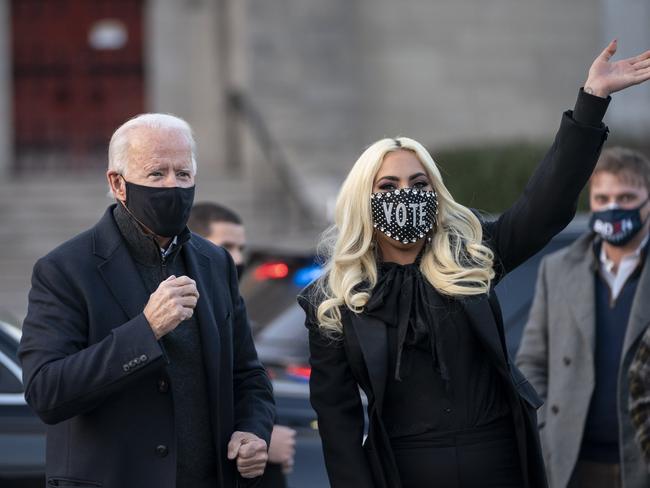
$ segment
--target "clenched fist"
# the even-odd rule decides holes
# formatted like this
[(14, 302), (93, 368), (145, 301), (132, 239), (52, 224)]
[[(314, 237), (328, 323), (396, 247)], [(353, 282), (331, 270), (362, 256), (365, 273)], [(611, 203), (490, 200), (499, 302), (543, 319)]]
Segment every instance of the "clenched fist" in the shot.
[(268, 458), (266, 442), (255, 435), (247, 432), (235, 431), (232, 435), (228, 447), (228, 459), (232, 460), (236, 459), (237, 468), (241, 476), (245, 478), (253, 478), (263, 475)]
[(280, 425), (274, 425), (270, 442), (269, 453), (269, 462), (282, 465), (283, 474), (288, 474), (293, 470), (295, 452), (296, 436), (296, 431), (288, 427)]
[(159, 339), (175, 329), (179, 323), (192, 317), (196, 305), (199, 297), (195, 281), (186, 276), (176, 277), (172, 275), (162, 282), (151, 296), (144, 309), (144, 314), (155, 335), (156, 339)]

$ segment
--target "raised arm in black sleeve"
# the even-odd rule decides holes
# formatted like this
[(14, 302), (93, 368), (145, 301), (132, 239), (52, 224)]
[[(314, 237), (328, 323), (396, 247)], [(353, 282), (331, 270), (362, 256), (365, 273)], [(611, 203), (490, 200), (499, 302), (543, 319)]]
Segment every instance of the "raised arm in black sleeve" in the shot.
[(587, 182), (597, 161), (608, 131), (601, 121), (610, 100), (587, 94), (581, 89), (574, 110), (565, 112), (553, 144), (529, 180), (523, 192), (513, 205), (496, 220), (484, 223), (484, 240), (496, 253), (495, 269), (497, 273), (495, 283), (505, 274), (539, 251), (549, 240), (566, 226), (575, 215), (579, 194)]

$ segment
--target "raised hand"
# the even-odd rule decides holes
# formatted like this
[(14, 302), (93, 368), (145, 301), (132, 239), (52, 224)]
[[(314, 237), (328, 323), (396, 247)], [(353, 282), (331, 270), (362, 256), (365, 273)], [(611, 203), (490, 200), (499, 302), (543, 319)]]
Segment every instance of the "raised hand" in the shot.
[(615, 38), (594, 61), (591, 66), (584, 87), (585, 92), (605, 98), (613, 93), (643, 82), (650, 79), (650, 50), (631, 58), (613, 62), (611, 60), (617, 49), (617, 41)]

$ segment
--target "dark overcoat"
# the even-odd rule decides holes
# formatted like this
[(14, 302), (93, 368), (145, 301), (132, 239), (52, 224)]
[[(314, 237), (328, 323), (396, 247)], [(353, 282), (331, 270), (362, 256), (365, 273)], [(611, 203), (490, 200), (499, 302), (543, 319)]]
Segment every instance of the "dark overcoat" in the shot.
[[(175, 423), (188, 420), (175, 418), (164, 349), (156, 339), (143, 313), (149, 294), (114, 220), (111, 206), (96, 226), (65, 243), (37, 262), (34, 268), (27, 316), (24, 323), (19, 355), (23, 368), (27, 402), (47, 424), (46, 474), (49, 486), (78, 486), (114, 488), (174, 488), (176, 483)], [(227, 252), (195, 235), (182, 247), (188, 275), (196, 281), (200, 296), (194, 313), (199, 325), (211, 418), (212, 436), (217, 454), (219, 486), (232, 487), (244, 481), (238, 475), (234, 463), (226, 460), (228, 442), (234, 430), (252, 432), (269, 442), (274, 413), (270, 382), (256, 355), (243, 302), (239, 294), (234, 264)]]
[[(356, 314), (346, 309), (342, 309), (343, 341), (331, 341), (318, 331), (316, 312), (319, 301), (317, 289), (313, 284), (300, 295), (299, 302), (307, 314), (306, 324), (309, 330), (312, 373), (310, 383), (312, 405), (316, 411), (328, 474), (333, 488), (398, 488), (400, 484), (398, 471), (382, 420), (382, 406), (388, 371), (387, 334), (384, 323), (363, 313)], [(538, 251), (556, 234), (570, 222), (575, 213), (579, 193), (588, 180), (607, 135), (607, 129), (576, 122), (571, 111), (567, 111), (551, 148), (535, 171), (519, 199), (495, 221), (482, 221), (484, 241), (495, 253), (495, 276), (493, 287), (508, 272)], [(503, 319), (497, 298), (492, 288), (490, 293), (460, 300), (469, 318), (470, 325), (483, 346), (492, 364), (506, 386), (505, 390), (512, 414), (525, 483), (527, 488), (545, 488), (547, 484), (537, 428), (536, 410), (542, 404), (534, 389), (511, 361), (506, 348)], [(364, 442), (364, 415), (358, 387), (367, 395), (368, 433)]]

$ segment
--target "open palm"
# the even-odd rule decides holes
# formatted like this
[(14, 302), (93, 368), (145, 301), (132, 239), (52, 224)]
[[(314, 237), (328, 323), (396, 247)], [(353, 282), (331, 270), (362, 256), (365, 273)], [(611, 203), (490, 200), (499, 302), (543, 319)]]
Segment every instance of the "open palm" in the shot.
[(611, 60), (617, 49), (617, 41), (613, 40), (607, 47), (594, 61), (590, 68), (587, 80), (585, 84), (585, 90), (599, 96), (606, 97), (610, 94), (624, 89), (630, 86), (642, 83), (650, 78), (650, 50), (631, 58), (626, 59), (613, 62)]

